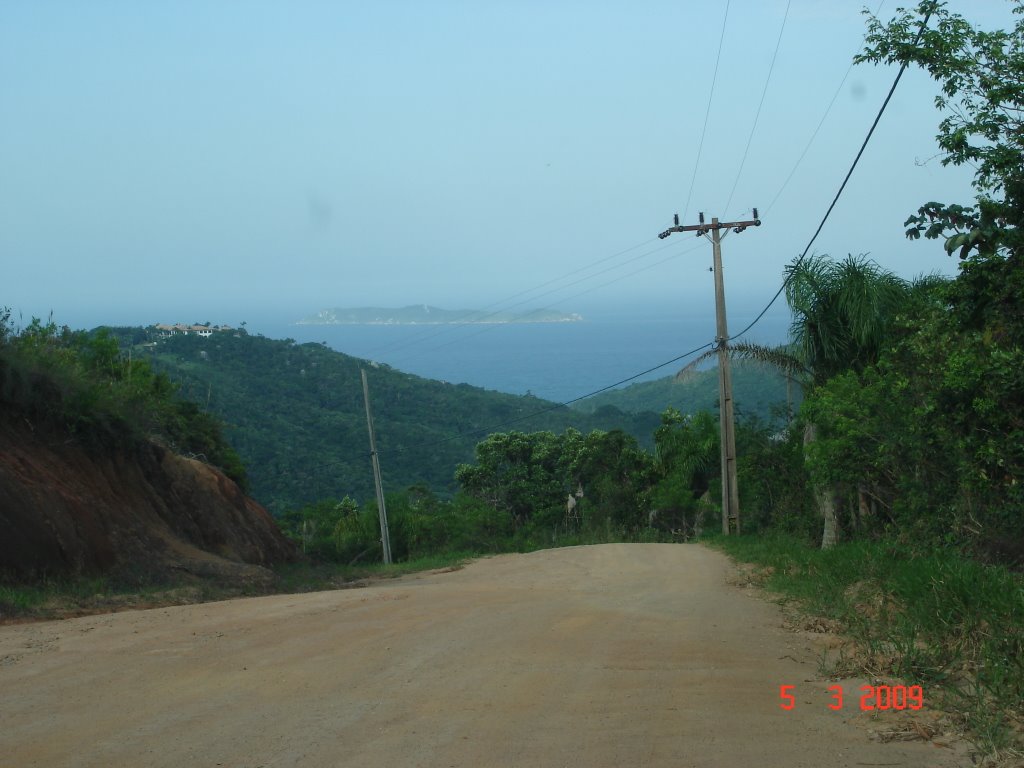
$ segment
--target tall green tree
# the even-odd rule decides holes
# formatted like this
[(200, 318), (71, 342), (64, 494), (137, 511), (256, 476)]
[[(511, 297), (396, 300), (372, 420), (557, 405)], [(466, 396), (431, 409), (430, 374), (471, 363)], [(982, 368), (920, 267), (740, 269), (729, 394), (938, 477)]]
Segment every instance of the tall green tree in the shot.
[[(914, 9), (902, 10), (888, 24), (869, 14), (867, 43), (857, 62), (912, 64), (926, 71), (941, 88), (934, 101), (942, 116), (936, 139), (943, 165), (967, 165), (974, 169), (973, 185), (977, 196), (972, 205), (955, 202), (928, 202), (906, 220), (908, 237), (942, 239), (947, 253), (960, 255), (960, 275), (948, 295), (955, 319), (965, 331), (979, 331), (1010, 348), (1024, 343), (1024, 0), (1007, 3), (1019, 20), (1010, 30), (983, 30), (935, 0), (923, 0)], [(917, 34), (927, 16), (930, 22)]]
[(858, 62), (910, 64), (924, 69), (941, 87), (934, 104), (944, 114), (936, 137), (943, 165), (968, 165), (974, 168), (975, 205), (930, 202), (907, 220), (909, 237), (944, 238), (947, 252), (958, 251), (961, 258), (977, 256), (984, 260), (996, 255), (1019, 252), (1024, 242), (1021, 226), (1024, 222), (1024, 0), (1008, 3), (1020, 19), (1011, 30), (983, 31), (958, 14), (950, 13), (944, 1), (924, 0), (911, 9), (900, 9), (888, 24), (869, 14), (865, 50), (854, 60)]

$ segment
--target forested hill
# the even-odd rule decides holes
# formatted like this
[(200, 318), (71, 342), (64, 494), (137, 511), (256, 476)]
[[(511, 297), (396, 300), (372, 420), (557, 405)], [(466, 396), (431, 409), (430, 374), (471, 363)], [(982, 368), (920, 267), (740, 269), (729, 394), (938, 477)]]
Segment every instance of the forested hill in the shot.
[(338, 353), (321, 344), (305, 344), (237, 333), (216, 333), (211, 337), (179, 336), (138, 344), (146, 338), (142, 329), (116, 329), (118, 336), (136, 341), (134, 355), (147, 355), (156, 369), (166, 372), (182, 389), (185, 395), (227, 422), (226, 435), (247, 466), (252, 495), (275, 514), (323, 498), (350, 495), (362, 501), (373, 494), (360, 368), (367, 371), (384, 484), (389, 492), (422, 483), (439, 492), (454, 490), (455, 466), (472, 460), (474, 446), (490, 431), (509, 431), (621, 429), (649, 446), (660, 417), (655, 412), (628, 415), (609, 406), (589, 415), (533, 397), (504, 394), (463, 384), (455, 385), (423, 378)]

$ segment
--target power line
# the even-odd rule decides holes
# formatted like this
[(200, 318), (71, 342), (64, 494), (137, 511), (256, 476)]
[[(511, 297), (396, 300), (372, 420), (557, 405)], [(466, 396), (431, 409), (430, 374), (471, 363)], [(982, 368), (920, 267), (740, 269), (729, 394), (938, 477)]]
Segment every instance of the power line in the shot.
[(726, 211), (730, 205), (739, 182), (756, 130), (780, 47), (792, 0), (788, 0), (774, 51), (759, 102), (744, 151), (739, 166), (738, 171), (727, 201), (722, 210)]
[[(422, 446), (427, 449), (460, 439), (488, 433), (567, 407), (572, 404), (634, 381), (641, 377), (683, 360), (700, 352), (715, 347), (714, 342), (709, 342), (676, 357), (608, 385), (571, 399), (518, 417), (464, 432)], [(861, 157), (907, 66), (905, 62), (901, 67), (880, 109), (851, 166), (817, 229), (796, 263), (797, 266), (803, 261), (837, 203)], [(645, 245), (652, 241), (647, 241), (604, 258), (590, 265), (571, 272), (514, 295), (509, 298), (516, 298), (594, 267)], [(785, 289), (790, 279), (788, 276), (772, 299), (750, 324), (739, 333), (731, 336), (729, 340), (738, 339), (751, 330), (763, 317)], [(665, 248), (657, 248), (614, 266), (561, 287), (551, 290), (541, 296), (550, 294), (626, 265)], [(797, 167), (802, 160), (821, 127), (852, 68), (851, 65), (832, 98), (822, 118), (797, 162)], [(337, 459), (323, 464), (303, 468), (304, 473), (312, 473), (348, 463), (347, 459)], [(609, 282), (583, 292), (589, 292), (664, 263), (677, 257), (680, 253)], [(795, 166), (772, 202), (774, 203), (796, 170)], [(775, 60), (774, 55), (762, 96), (762, 104)], [(919, 39), (931, 15), (930, 11), (925, 18), (918, 33)], [(366, 456), (365, 452), (360, 451), (349, 454), (353, 459)], [(725, 20), (723, 22), (722, 38), (719, 45), (719, 58), (724, 37)], [(282, 470), (273, 474), (278, 477), (294, 470)], [(781, 29), (775, 53), (777, 55), (782, 35)], [(496, 306), (510, 300), (504, 299), (489, 306)], [(717, 77), (718, 63), (716, 59), (715, 79)], [(709, 96), (708, 115), (710, 110), (711, 99)], [(699, 147), (698, 152), (698, 165), (701, 151)], [(467, 322), (454, 327), (471, 324)], [(702, 133), (701, 142), (702, 148), (704, 136)], [(751, 144), (748, 138), (747, 150)], [(727, 3), (726, 18), (729, 13)], [(714, 79), (712, 85), (712, 96), (714, 88)], [(757, 116), (753, 124), (756, 128)], [(790, 7), (787, 3), (787, 15)], [(705, 126), (706, 131), (707, 119), (706, 113)], [(693, 185), (691, 180), (691, 195)], [(758, 115), (761, 108), (759, 104)], [(695, 166), (694, 181), (696, 176)]]
[[(450, 326), (429, 335), (397, 344), (393, 344), (376, 350), (374, 354), (383, 351), (394, 351), (408, 347), (468, 325), (477, 324), (489, 317), (570, 287), (631, 263), (662, 249), (657, 248), (614, 266), (605, 269), (581, 279), (528, 298), (499, 310)], [(731, 0), (727, 0), (722, 25), (711, 86), (696, 160), (684, 212), (688, 210), (698, 172), (718, 74), (725, 33), (728, 25), (728, 17)], [(777, 42), (751, 132), (730, 197), (730, 202), (737, 185), (758, 121), (777, 56), (789, 11), (790, 3), (788, 2)], [(640, 247), (650, 242), (646, 242), (598, 261), (591, 265), (546, 282), (534, 288), (515, 294), (512, 298), (529, 294), (538, 289), (559, 281)], [(624, 276), (620, 279), (631, 276), (663, 262), (658, 263)], [(438, 349), (456, 342), (452, 341), (432, 348)], [(597, 289), (594, 288), (568, 298), (572, 298)], [(486, 332), (492, 328), (488, 327), (479, 331), (475, 335)], [(502, 300), (489, 306), (498, 306), (508, 300)], [(618, 281), (616, 280), (598, 287), (603, 287)]]
[(820, 130), (828, 116), (844, 85), (854, 65), (851, 63), (839, 84), (816, 127), (794, 165), (776, 194), (769, 203), (765, 210), (766, 214), (772, 208), (795, 174), (812, 145)]
[[(771, 300), (749, 325), (739, 333), (730, 337), (730, 341), (742, 337), (759, 322), (787, 287), (796, 268), (801, 264), (820, 233), (841, 196), (887, 107), (903, 74), (908, 66), (908, 62), (904, 62), (901, 66), (852, 164), (831, 203), (818, 226), (804, 250), (784, 279), (782, 284)], [(934, 6), (930, 7), (921, 24), (914, 42), (916, 47), (929, 20)]]
[[(782, 194), (795, 174), (812, 145), (842, 90), (843, 86), (851, 73), (855, 65), (852, 60), (835, 90), (818, 123), (782, 185), (764, 210), (766, 213), (770, 212), (775, 203)], [(876, 17), (886, 2), (882, 0), (874, 13)]]
[(725, 9), (713, 76), (707, 104), (705, 116), (690, 186), (683, 214), (684, 220), (688, 213), (688, 209), (691, 199), (698, 171), (714, 94), (727, 24), (730, 0), (727, 0)]
[(615, 284), (623, 280), (667, 263), (676, 259), (677, 257), (685, 255), (699, 248), (699, 244), (693, 246), (677, 252), (666, 258), (640, 268), (609, 281), (593, 287), (589, 288), (565, 298), (564, 300), (572, 299)]
[(444, 444), (461, 438), (490, 433), (502, 428), (552, 412), (635, 380), (643, 376), (666, 367), (714, 346), (712, 341), (683, 354), (616, 382), (572, 399), (521, 416), (484, 427), (460, 433), (423, 447), (429, 448)]

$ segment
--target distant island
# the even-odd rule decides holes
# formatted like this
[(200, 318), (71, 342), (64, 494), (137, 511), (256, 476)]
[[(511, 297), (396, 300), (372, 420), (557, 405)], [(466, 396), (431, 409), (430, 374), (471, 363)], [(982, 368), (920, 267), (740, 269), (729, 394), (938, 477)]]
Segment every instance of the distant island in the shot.
[(547, 309), (516, 313), (504, 311), (491, 312), (484, 310), (448, 310), (426, 305), (415, 305), (401, 308), (384, 308), (374, 307), (325, 309), (297, 321), (298, 325), (417, 325), (470, 324), (547, 323), (579, 322), (583, 319), (581, 315), (574, 313), (569, 314)]

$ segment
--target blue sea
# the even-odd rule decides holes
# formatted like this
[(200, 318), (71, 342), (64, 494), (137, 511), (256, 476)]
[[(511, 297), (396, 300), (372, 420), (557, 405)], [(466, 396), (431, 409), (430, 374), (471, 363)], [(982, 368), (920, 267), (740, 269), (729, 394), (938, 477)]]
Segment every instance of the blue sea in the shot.
[[(419, 326), (415, 325), (268, 325), (249, 329), (273, 338), (291, 338), (298, 342), (321, 342), (339, 352), (381, 363), (423, 377), (521, 395), (528, 394), (562, 403), (625, 380), (714, 340), (714, 316), (653, 319), (610, 319), (560, 323)], [(762, 343), (781, 343), (785, 337), (785, 322), (778, 317), (767, 317), (750, 340)], [(650, 380), (672, 375), (694, 358), (690, 357), (642, 375), (636, 381)], [(747, 325), (743, 317), (737, 317), (735, 328)]]

